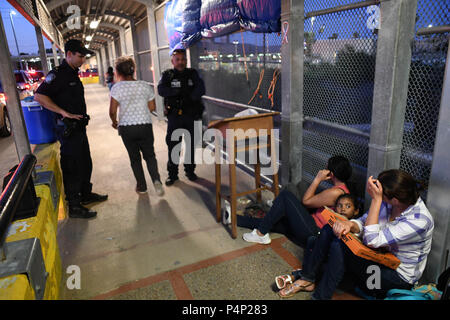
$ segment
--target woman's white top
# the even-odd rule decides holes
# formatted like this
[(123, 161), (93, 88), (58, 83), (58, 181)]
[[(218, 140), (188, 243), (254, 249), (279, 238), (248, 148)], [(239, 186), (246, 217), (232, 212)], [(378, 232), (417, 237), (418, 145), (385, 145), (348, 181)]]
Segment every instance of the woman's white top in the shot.
[(118, 118), (119, 126), (124, 126), (144, 124), (148, 124), (152, 123), (151, 118), (151, 113), (148, 107), (148, 102), (155, 98), (154, 90), (148, 82), (144, 81), (121, 81), (114, 84), (110, 92), (111, 97), (119, 102), (119, 113)]

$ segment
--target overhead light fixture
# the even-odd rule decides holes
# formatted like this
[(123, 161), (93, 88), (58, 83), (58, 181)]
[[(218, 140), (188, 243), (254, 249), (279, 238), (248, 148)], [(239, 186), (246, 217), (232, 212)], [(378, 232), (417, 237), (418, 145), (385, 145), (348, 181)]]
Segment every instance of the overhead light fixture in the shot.
[(86, 36), (86, 41), (89, 41), (87, 42), (92, 41), (92, 37), (93, 39), (92, 35), (88, 35), (90, 36)]
[(93, 20), (92, 22), (91, 20), (90, 27), (92, 29), (96, 29), (98, 26), (100, 22), (100, 20)]

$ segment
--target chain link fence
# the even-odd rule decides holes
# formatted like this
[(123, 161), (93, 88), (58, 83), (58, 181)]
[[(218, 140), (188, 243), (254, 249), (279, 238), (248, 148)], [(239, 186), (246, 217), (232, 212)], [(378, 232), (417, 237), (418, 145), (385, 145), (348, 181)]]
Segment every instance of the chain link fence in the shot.
[[(309, 17), (304, 24), (305, 39), (304, 74), (304, 113), (305, 119), (303, 141), (303, 180), (310, 184), (319, 170), (326, 168), (328, 158), (334, 155), (342, 155), (348, 158), (352, 164), (353, 170), (352, 183), (360, 198), (364, 197), (365, 183), (368, 159), (368, 146), (370, 131), (374, 83), (377, 36), (377, 29), (368, 27), (367, 22), (371, 17), (367, 7), (335, 12)], [(305, 1), (305, 14), (351, 3), (356, 1)], [(323, 183), (321, 187), (325, 187), (328, 183)]]
[[(440, 107), (449, 36), (449, 32), (416, 36), (413, 44), (405, 119), (400, 168), (410, 173), (417, 179), (428, 185), (430, 175)], [(422, 29), (445, 25), (449, 23), (450, 5), (447, 1), (431, 1), (419, 0), (416, 18), (416, 34)], [(426, 192), (421, 196), (426, 200)]]
[[(192, 65), (197, 69), (207, 85), (206, 90), (207, 96), (264, 109), (265, 110), (281, 111), (281, 47), (282, 39), (280, 34), (253, 33), (248, 31), (241, 31), (226, 36), (209, 39), (204, 39), (197, 43), (198, 65)], [(243, 109), (232, 105), (218, 104), (206, 99), (208, 116), (208, 121), (229, 117)], [(276, 119), (275, 127), (280, 127), (280, 120)]]

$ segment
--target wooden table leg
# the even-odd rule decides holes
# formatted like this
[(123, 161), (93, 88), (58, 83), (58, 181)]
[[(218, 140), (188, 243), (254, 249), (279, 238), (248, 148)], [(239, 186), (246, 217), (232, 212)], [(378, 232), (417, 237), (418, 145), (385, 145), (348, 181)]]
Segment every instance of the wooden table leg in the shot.
[(216, 163), (215, 166), (215, 173), (216, 193), (216, 218), (217, 222), (221, 222), (222, 217), (221, 206), (221, 167), (220, 163)]
[[(255, 168), (255, 188), (260, 188), (261, 180), (261, 166), (259, 156), (259, 149), (257, 149), (256, 152), (257, 152)], [(257, 202), (261, 203), (261, 191), (258, 191), (256, 192)]]
[(272, 186), (273, 192), (275, 197), (277, 197), (279, 193), (278, 168), (279, 170), (278, 166), (276, 154), (277, 150), (276, 151), (277, 145), (275, 139), (274, 134), (271, 134), (270, 137), (271, 160), (271, 163), (273, 171), (273, 188)]
[(236, 157), (235, 148), (232, 149), (234, 149), (231, 155), (230, 156), (232, 157), (232, 161), (229, 165), (230, 188), (230, 189), (231, 196), (230, 194), (231, 215), (232, 233), (232, 237), (234, 240), (237, 236), (237, 225), (236, 208), (237, 204), (236, 187)]

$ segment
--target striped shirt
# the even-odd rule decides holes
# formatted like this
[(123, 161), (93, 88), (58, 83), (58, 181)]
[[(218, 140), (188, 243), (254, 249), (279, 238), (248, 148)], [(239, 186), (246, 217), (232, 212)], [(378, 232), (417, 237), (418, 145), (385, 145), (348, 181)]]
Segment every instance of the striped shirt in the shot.
[(421, 198), (419, 197), (416, 203), (408, 207), (400, 216), (389, 222), (389, 218), (393, 207), (383, 201), (379, 215), (379, 223), (374, 225), (364, 226), (368, 215), (368, 212), (358, 219), (351, 220), (358, 224), (359, 228), (363, 231), (359, 235), (365, 245), (372, 248), (378, 248), (382, 247), (386, 248), (398, 258), (401, 262), (399, 266), (396, 270), (401, 278), (409, 284), (415, 284), (420, 278), (425, 268), (428, 254), (431, 250), (432, 234), (434, 227), (433, 219)]

